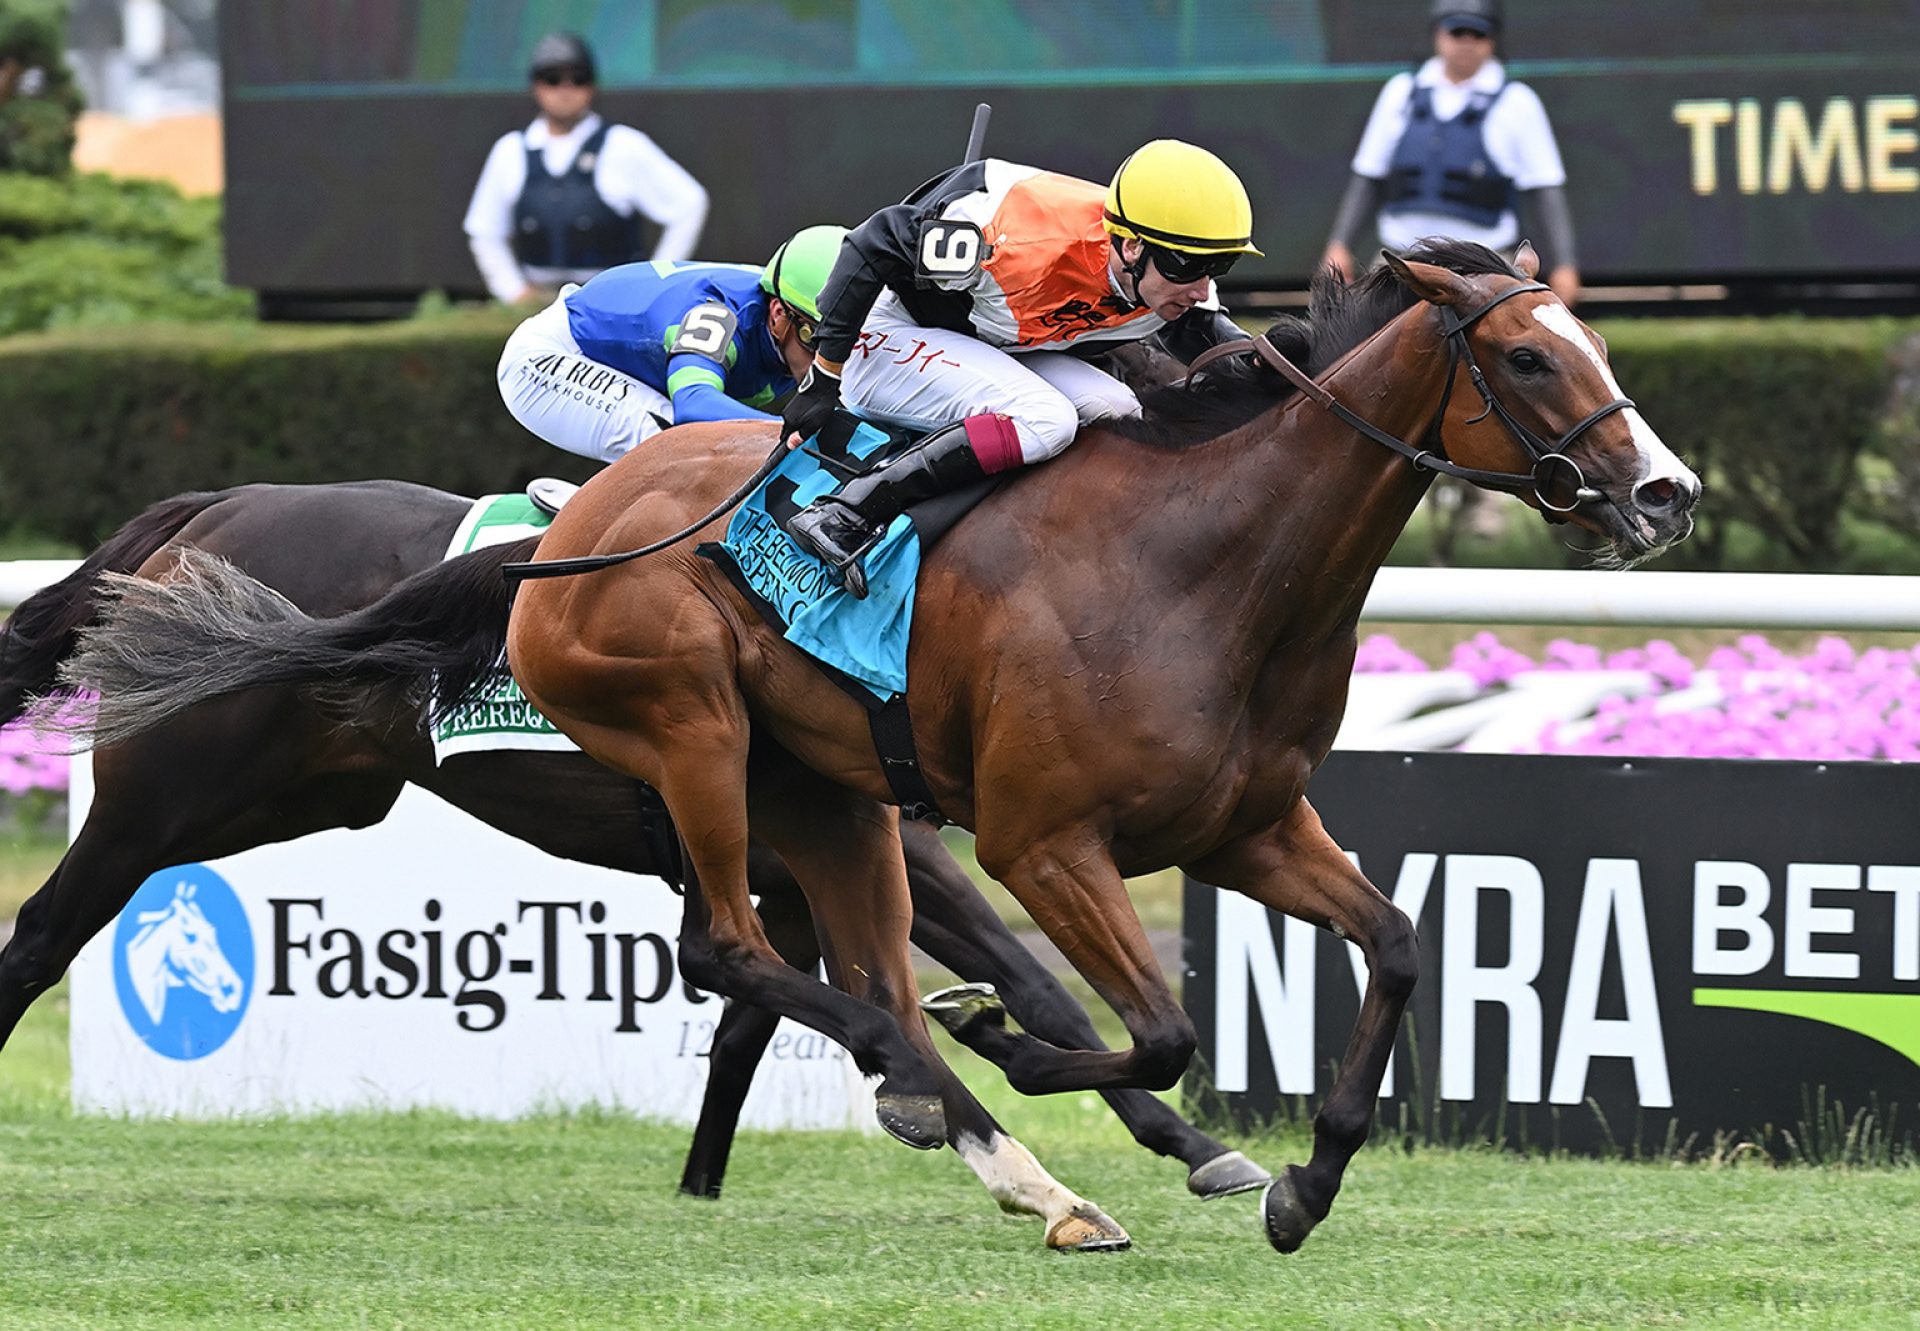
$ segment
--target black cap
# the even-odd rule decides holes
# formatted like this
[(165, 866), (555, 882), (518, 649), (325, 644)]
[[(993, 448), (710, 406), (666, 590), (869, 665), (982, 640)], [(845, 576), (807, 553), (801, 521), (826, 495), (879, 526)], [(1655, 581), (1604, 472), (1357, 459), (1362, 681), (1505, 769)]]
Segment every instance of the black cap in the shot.
[(1497, 35), (1502, 25), (1501, 0), (1432, 0), (1429, 10), (1430, 24), (1436, 28), (1464, 28), (1490, 36)]
[(596, 72), (594, 57), (591, 49), (581, 36), (569, 32), (555, 32), (542, 37), (533, 49), (529, 65), (529, 78), (536, 78), (544, 72), (559, 70), (582, 72), (590, 83), (594, 80)]

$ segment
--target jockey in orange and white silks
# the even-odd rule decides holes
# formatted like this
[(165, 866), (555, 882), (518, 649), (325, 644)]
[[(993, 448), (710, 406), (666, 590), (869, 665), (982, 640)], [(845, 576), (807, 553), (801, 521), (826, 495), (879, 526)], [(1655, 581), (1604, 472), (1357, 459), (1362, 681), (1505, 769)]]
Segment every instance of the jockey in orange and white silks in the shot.
[(1209, 151), (1171, 139), (1147, 143), (1123, 162), (1108, 186), (998, 160), (975, 161), (942, 175), (849, 233), (822, 295), (812, 368), (783, 414), (789, 436), (811, 436), (840, 404), (874, 421), (938, 431), (901, 456), (792, 518), (790, 533), (861, 592), (857, 557), (905, 506), (991, 474), (1044, 460), (1066, 448), (1086, 421), (1138, 414), (1139, 402), (1123, 383), (1080, 359), (1083, 353), (1157, 333), (1182, 358), (1243, 333), (1220, 311), (1213, 283), (1243, 254), (1253, 253), (1251, 204), (1237, 175)]

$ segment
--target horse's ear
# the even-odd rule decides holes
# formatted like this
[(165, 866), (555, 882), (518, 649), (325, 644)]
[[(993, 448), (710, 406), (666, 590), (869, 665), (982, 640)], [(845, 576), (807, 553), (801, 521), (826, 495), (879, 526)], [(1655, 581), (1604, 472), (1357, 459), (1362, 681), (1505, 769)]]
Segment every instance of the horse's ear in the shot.
[(1406, 260), (1390, 251), (1382, 250), (1382, 257), (1400, 281), (1421, 298), (1436, 305), (1453, 305), (1467, 303), (1471, 298), (1471, 286), (1461, 275), (1441, 266)]
[(1534, 280), (1539, 272), (1540, 262), (1536, 252), (1529, 241), (1523, 239), (1516, 250), (1512, 261), (1516, 269), (1528, 280)]

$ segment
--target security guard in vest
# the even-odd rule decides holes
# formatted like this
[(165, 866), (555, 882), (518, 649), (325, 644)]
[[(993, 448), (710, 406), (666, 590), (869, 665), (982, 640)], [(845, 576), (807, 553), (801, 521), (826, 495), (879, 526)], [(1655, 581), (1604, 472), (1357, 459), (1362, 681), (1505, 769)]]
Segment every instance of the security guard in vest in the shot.
[(1551, 264), (1547, 283), (1570, 304), (1581, 290), (1572, 227), (1565, 195), (1566, 175), (1547, 115), (1535, 91), (1509, 79), (1494, 52), (1502, 27), (1501, 0), (1432, 0), (1429, 13), (1435, 55), (1415, 70), (1393, 76), (1380, 92), (1352, 163), (1353, 176), (1337, 214), (1323, 262), (1350, 279), (1356, 270), (1351, 246), (1363, 227), (1375, 220), (1382, 243), (1401, 250), (1430, 235), (1475, 241), (1500, 250), (1511, 247), (1520, 237), (1519, 211), (1525, 209)]
[(550, 301), (563, 283), (584, 282), (606, 268), (640, 259), (642, 218), (661, 228), (651, 259), (681, 261), (693, 254), (708, 211), (708, 192), (643, 132), (628, 126), (610, 124), (592, 110), (597, 74), (593, 52), (577, 34), (553, 32), (536, 44), (528, 69), (539, 115), (527, 128), (504, 135), (492, 146), (463, 222), (477, 266), (492, 296), (505, 303)]

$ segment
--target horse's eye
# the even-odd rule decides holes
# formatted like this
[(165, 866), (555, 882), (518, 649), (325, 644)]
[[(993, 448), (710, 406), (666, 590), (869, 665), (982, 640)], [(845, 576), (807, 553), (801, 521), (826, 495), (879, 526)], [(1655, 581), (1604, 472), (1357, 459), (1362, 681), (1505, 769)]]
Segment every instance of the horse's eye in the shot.
[(1524, 374), (1537, 374), (1547, 369), (1544, 360), (1532, 350), (1522, 348), (1510, 353), (1510, 362), (1515, 369)]

